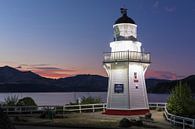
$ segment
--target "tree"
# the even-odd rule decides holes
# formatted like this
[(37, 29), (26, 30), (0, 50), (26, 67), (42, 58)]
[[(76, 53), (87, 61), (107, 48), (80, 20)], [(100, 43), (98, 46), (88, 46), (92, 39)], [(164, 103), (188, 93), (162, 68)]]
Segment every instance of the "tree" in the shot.
[(18, 96), (14, 95), (15, 96), (9, 96), (4, 99), (5, 103), (4, 101), (4, 105), (9, 106), (15, 106), (17, 104), (18, 100)]
[(176, 86), (172, 89), (170, 97), (168, 98), (167, 105), (167, 109), (170, 113), (181, 116), (185, 116), (189, 117), (195, 115), (195, 111), (192, 109), (195, 109), (195, 101), (193, 99), (190, 88), (188, 87), (186, 83), (179, 82)]
[(37, 106), (37, 105), (34, 100), (30, 97), (25, 97), (21, 99), (19, 99), (18, 103), (17, 101), (17, 106)]
[[(21, 99), (19, 99), (18, 103), (17, 101), (17, 106), (28, 106), (26, 107), (22, 107), (21, 110), (26, 111), (38, 110), (37, 109), (36, 105), (37, 107), (37, 105), (34, 100), (30, 97), (25, 97)], [(32, 107), (27, 107), (29, 106), (34, 106)]]
[(81, 102), (81, 104), (92, 104), (101, 103), (102, 102), (101, 98), (98, 97), (94, 98), (90, 96), (88, 97), (82, 97)]

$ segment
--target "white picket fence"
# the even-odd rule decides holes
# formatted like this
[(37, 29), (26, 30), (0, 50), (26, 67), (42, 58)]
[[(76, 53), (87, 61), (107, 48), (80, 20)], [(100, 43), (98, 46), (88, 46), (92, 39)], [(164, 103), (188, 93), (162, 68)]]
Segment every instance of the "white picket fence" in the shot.
[[(85, 111), (91, 112), (95, 112), (97, 110), (105, 110), (106, 108), (106, 103), (101, 103), (97, 104), (90, 104), (74, 105), (54, 105), (38, 106), (1, 106), (1, 107), (6, 113), (11, 115), (12, 114), (31, 114), (40, 113), (47, 110), (51, 110), (55, 112), (79, 112), (81, 113)], [(154, 108), (163, 108), (165, 107), (165, 103), (149, 103), (149, 107)]]
[[(91, 104), (73, 105), (62, 105), (64, 106), (59, 105), (55, 105), (39, 106), (1, 106), (1, 107), (4, 111), (6, 113), (9, 115), (31, 115), (40, 114), (45, 111), (48, 110), (53, 111), (56, 113), (58, 113), (64, 115), (64, 113), (69, 112), (80, 112), (78, 113), (87, 112), (94, 112), (98, 110), (105, 110), (106, 108), (106, 103), (100, 103), (98, 104)], [(164, 109), (164, 113), (167, 120), (173, 124), (176, 125), (176, 124), (181, 125), (182, 125), (184, 129), (187, 126), (194, 128), (195, 128), (195, 119), (184, 117), (174, 115), (168, 112), (166, 108), (166, 103), (164, 103), (150, 102), (149, 105), (150, 108), (160, 108)]]
[(186, 126), (189, 127), (195, 128), (195, 119), (193, 119), (185, 117), (177, 116), (168, 112), (166, 106), (165, 107), (164, 113), (166, 118), (169, 122), (170, 122), (175, 125), (177, 124), (178, 125), (182, 125), (183, 127), (183, 129), (185, 129)]
[(48, 111), (52, 111), (56, 113), (61, 114), (68, 112), (77, 112), (81, 113), (85, 111), (92, 112), (94, 112), (98, 110), (104, 110), (106, 107), (106, 103), (100, 103), (98, 104), (90, 104), (74, 105), (62, 105), (64, 106), (58, 105), (54, 105), (38, 106), (1, 106), (1, 107), (5, 113), (7, 113), (9, 115), (27, 115), (40, 114), (45, 111), (50, 110)]

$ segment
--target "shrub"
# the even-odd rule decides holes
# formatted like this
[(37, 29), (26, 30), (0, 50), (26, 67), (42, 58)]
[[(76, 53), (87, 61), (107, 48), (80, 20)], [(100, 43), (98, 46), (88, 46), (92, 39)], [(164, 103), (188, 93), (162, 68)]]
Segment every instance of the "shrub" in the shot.
[(180, 81), (179, 85), (178, 83), (171, 92), (171, 94), (169, 98), (168, 97), (167, 105), (167, 109), (170, 113), (181, 116), (185, 116), (189, 117), (195, 115), (195, 108), (194, 104), (195, 106), (195, 101), (193, 99), (190, 88), (188, 87), (186, 83), (184, 84), (183, 85)]
[(21, 99), (17, 102), (17, 106), (37, 106), (37, 105), (34, 100), (30, 97), (25, 97)]
[(102, 103), (102, 102), (101, 98), (98, 97), (94, 98), (90, 96), (88, 97), (82, 97), (81, 102), (81, 104), (91, 104)]
[(4, 103), (5, 106), (15, 106), (17, 104), (18, 100), (18, 96), (14, 95), (15, 96), (9, 96), (5, 98), (4, 99), (5, 102)]
[(119, 125), (119, 127), (130, 127), (131, 126), (131, 122), (126, 118), (122, 118), (124, 119), (120, 120)]
[(13, 125), (8, 117), (4, 112), (3, 114), (3, 111), (0, 107), (0, 129), (15, 129), (14, 125)]

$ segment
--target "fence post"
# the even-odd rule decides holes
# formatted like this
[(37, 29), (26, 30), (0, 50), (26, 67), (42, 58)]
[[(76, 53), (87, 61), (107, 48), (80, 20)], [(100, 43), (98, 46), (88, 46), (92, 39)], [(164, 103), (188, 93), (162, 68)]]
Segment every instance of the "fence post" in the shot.
[(183, 119), (183, 129), (185, 129), (185, 119)]
[(8, 115), (8, 107), (6, 107), (6, 112)]
[(35, 110), (34, 106), (33, 106), (31, 107), (30, 108), (30, 112), (32, 116), (34, 110)]
[[(20, 105), (19, 110), (20, 114), (22, 114), (22, 107)], [(16, 107), (14, 107), (15, 112), (16, 111)]]
[(81, 106), (80, 104), (79, 107), (79, 112), (82, 113)]
[(192, 122), (192, 128), (195, 128), (195, 118)]
[(106, 108), (106, 104), (103, 104), (103, 110), (105, 113)]
[(93, 112), (95, 112), (94, 103), (92, 106)]
[(66, 106), (63, 106), (62, 109), (62, 115), (64, 119), (64, 107)]

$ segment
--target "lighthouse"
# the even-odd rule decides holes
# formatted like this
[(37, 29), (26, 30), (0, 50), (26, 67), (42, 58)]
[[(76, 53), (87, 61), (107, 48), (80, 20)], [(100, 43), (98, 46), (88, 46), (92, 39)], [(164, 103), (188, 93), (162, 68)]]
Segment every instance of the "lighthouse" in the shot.
[(149, 112), (147, 93), (144, 75), (151, 61), (150, 58), (150, 53), (144, 52), (142, 47), (142, 43), (137, 39), (137, 26), (134, 20), (127, 16), (127, 9), (121, 7), (121, 17), (117, 19), (113, 26), (114, 34), (114, 41), (110, 42), (111, 52), (104, 53), (103, 65), (106, 71), (109, 78), (107, 98), (107, 106), (104, 114), (117, 115), (143, 115)]

